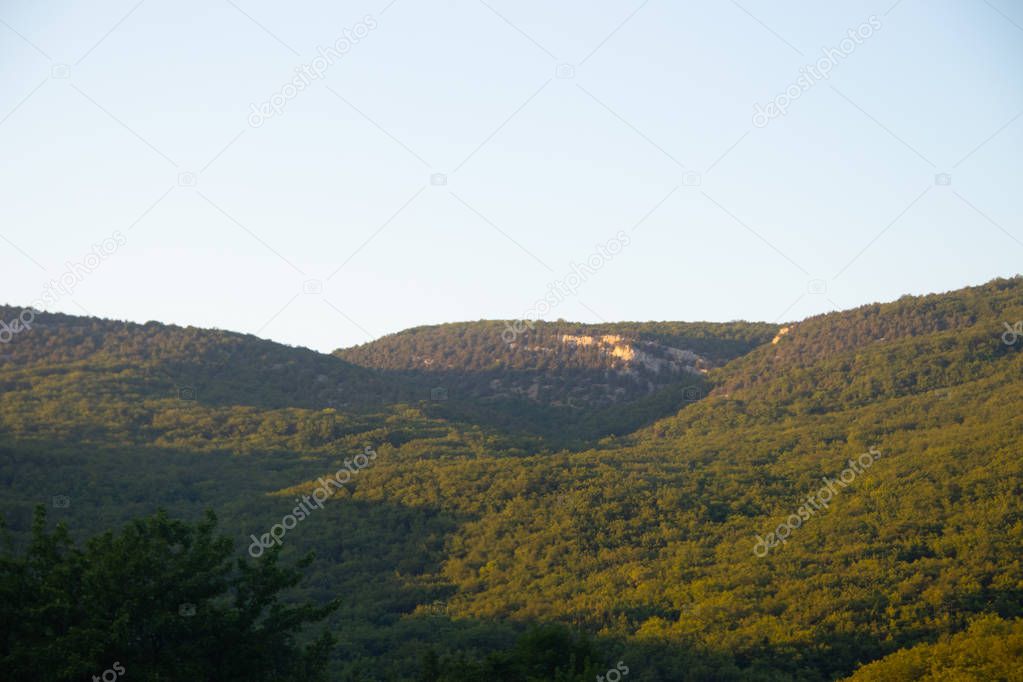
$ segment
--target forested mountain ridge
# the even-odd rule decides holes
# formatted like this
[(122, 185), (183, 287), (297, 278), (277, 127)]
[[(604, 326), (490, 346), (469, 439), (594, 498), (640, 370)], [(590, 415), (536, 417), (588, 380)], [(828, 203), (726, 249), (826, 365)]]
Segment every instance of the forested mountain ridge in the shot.
[[(31, 372), (44, 367), (46, 373), (87, 372), (125, 379), (130, 376), (132, 389), (148, 397), (176, 396), (180, 393), (218, 404), (247, 404), (278, 407), (338, 407), (344, 404), (378, 403), (398, 390), (393, 382), (330, 355), (268, 341), (252, 335), (150, 322), (144, 324), (40, 312), (34, 316), (30, 329), (23, 330), (0, 348), (0, 362), (6, 379), (16, 379), (20, 370)], [(0, 320), (14, 320), (22, 309), (10, 306), (0, 306)]]
[(942, 294), (903, 297), (895, 302), (862, 306), (852, 310), (816, 316), (789, 326), (786, 333), (707, 375), (712, 388), (707, 399), (674, 416), (666, 418), (639, 433), (676, 434), (702, 415), (741, 412), (746, 420), (775, 421), (811, 414), (823, 414), (880, 404), (886, 399), (919, 395), (931, 400), (951, 399), (960, 387), (988, 377), (1006, 382), (1022, 378), (1006, 372), (1023, 345), (1023, 337), (1009, 345), (1010, 331), (1023, 319), (1023, 276)]
[(735, 358), (770, 340), (780, 325), (743, 322), (717, 323), (658, 322), (629, 322), (594, 324), (537, 321), (533, 322), (484, 320), (416, 327), (357, 346), (338, 350), (334, 353), (362, 366), (396, 370), (445, 370), (478, 371), (501, 365), (516, 369), (540, 369), (558, 359), (570, 366), (595, 369), (607, 367), (607, 361), (596, 354), (573, 353), (571, 347), (562, 347), (559, 342), (561, 336), (592, 337), (612, 336), (690, 351), (719, 364)]
[(667, 322), (584, 324), (564, 322), (481, 321), (418, 327), (334, 353), (352, 363), (401, 380), (404, 385), (418, 387), (418, 393), (438, 395), (445, 404), (433, 406), (437, 414), (513, 429), (523, 429), (553, 439), (565, 434), (589, 438), (626, 433), (654, 419), (668, 415), (704, 394), (706, 373), (772, 339), (779, 326), (762, 323), (695, 323)]
[[(735, 394), (764, 383), (763, 392), (774, 395), (796, 384), (817, 386), (812, 398), (816, 410), (837, 404), (861, 404), (884, 395), (937, 389), (974, 378), (997, 367), (997, 360), (1014, 352), (1018, 345), (1005, 343), (1002, 336), (1023, 318), (1023, 279), (1016, 277), (943, 294), (903, 297), (891, 303), (866, 305), (852, 310), (815, 316), (792, 325), (775, 343), (761, 346), (715, 375), (716, 395)], [(868, 369), (888, 366), (902, 372), (891, 372), (880, 384)]]
[[(80, 423), (78, 428), (61, 431), (61, 437), (78, 437), (91, 432), (135, 431), (143, 442), (164, 442), (167, 429), (182, 433), (191, 429), (176, 426), (180, 415), (191, 413), (197, 404), (220, 408), (220, 417), (203, 417), (209, 428), (223, 430), (208, 423), (244, 422), (249, 425), (228, 427), (236, 432), (257, 429), (304, 433), (303, 443), (323, 442), (324, 421), (344, 422), (337, 410), (353, 416), (390, 410), (393, 405), (418, 404), (435, 418), (545, 436), (560, 444), (612, 434), (624, 434), (702, 396), (706, 369), (730, 354), (746, 351), (772, 334), (773, 326), (746, 323), (714, 324), (654, 323), (611, 325), (538, 325), (533, 340), (551, 339), (553, 352), (544, 352), (537, 346), (518, 354), (500, 339), (500, 322), (475, 325), (455, 343), (446, 333), (430, 341), (439, 349), (452, 340), (456, 359), (466, 362), (466, 368), (418, 372), (392, 367), (363, 367), (340, 357), (274, 343), (251, 335), (149, 322), (145, 324), (41, 312), (33, 316), (30, 329), (23, 329), (0, 347), (0, 384), (11, 424), (31, 422), (25, 412), (39, 409), (44, 402), (23, 399), (30, 393), (44, 392), (48, 399), (81, 406), (56, 424)], [(279, 410), (334, 410), (334, 417), (289, 416), (298, 426), (251, 426), (253, 418), (240, 415), (240, 406)], [(660, 342), (689, 343), (717, 361), (665, 346)], [(607, 331), (635, 334), (619, 344), (600, 344)], [(394, 364), (417, 362), (400, 356), (387, 340), (383, 344)], [(15, 320), (23, 309), (0, 305), (0, 319)], [(481, 358), (510, 351), (514, 362)], [(573, 331), (575, 343), (563, 341)], [(613, 353), (627, 349), (625, 358)], [(591, 337), (599, 343), (583, 345)], [(518, 340), (528, 345), (529, 335)]]
[[(71, 505), (51, 510), (81, 537), (162, 506), (186, 518), (214, 506), (242, 554), (251, 534), (263, 532), (354, 454), (371, 446), (377, 458), (317, 513), (286, 534), (284, 554), (318, 551), (299, 596), (321, 603), (343, 596), (329, 626), (343, 636), (332, 656), (332, 680), (556, 680), (590, 680), (623, 661), (630, 680), (863, 680), (1008, 679), (1020, 668), (1019, 628), (1023, 610), (1023, 418), (1023, 339), (1007, 335), (1023, 317), (1023, 277), (942, 294), (908, 298), (797, 321), (782, 335), (770, 324), (728, 343), (750, 344), (726, 362), (720, 354), (701, 377), (699, 399), (630, 404), (649, 425), (595, 441), (571, 433), (556, 441), (521, 428), (536, 418), (528, 400), (504, 403), (505, 424), (470, 419), (473, 400), (438, 400), (406, 385), (402, 368), (366, 368), (244, 336), (251, 359), (217, 364), (227, 374), (187, 400), (148, 375), (155, 354), (136, 360), (111, 350), (122, 331), (96, 332), (93, 349), (80, 355), (69, 331), (29, 350), (35, 329), (18, 336), (5, 351), (23, 359), (0, 364), (0, 507), (16, 540), (25, 535), (33, 503), (66, 494)], [(332, 367), (369, 387), (394, 381), (410, 398), (406, 403), (327, 407), (315, 392), (295, 405), (283, 404), (307, 382), (260, 389), (260, 346), (275, 363), (294, 353), (297, 367)], [(612, 326), (556, 334), (629, 336)], [(198, 366), (224, 355), (193, 353), (184, 340), (175, 340)], [(529, 634), (533, 624), (563, 624), (573, 636), (543, 630)], [(826, 506), (808, 507), (808, 494), (822, 501), (827, 477), (833, 490)], [(612, 414), (594, 406), (574, 409), (594, 421)], [(792, 523), (784, 542), (758, 542)], [(677, 338), (633, 337), (680, 349)], [(470, 376), (487, 366), (484, 353), (468, 364)], [(861, 463), (850, 481), (843, 477), (851, 459)], [(421, 386), (444, 386), (438, 371)], [(715, 358), (709, 336), (702, 357)]]

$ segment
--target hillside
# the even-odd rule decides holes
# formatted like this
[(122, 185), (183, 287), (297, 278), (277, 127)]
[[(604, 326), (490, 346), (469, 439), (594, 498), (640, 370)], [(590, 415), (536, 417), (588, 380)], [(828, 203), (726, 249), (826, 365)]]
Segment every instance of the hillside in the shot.
[[(346, 404), (380, 403), (388, 398), (393, 402), (399, 387), (333, 356), (271, 342), (250, 335), (149, 322), (144, 324), (58, 314), (41, 313), (35, 316), (31, 329), (0, 347), (0, 361), (5, 371), (4, 378), (16, 378), (21, 372), (43, 370), (48, 376), (82, 371), (98, 379), (118, 377), (141, 397), (163, 397), (180, 394), (212, 403), (270, 406), (337, 407)], [(0, 319), (15, 319), (21, 308), (0, 305)]]
[(685, 323), (661, 322), (588, 325), (563, 322), (538, 322), (530, 327), (508, 321), (483, 321), (414, 328), (356, 347), (335, 351), (335, 355), (355, 365), (375, 370), (379, 376), (387, 376), (447, 404), (434, 406), (440, 415), (526, 431), (553, 438), (568, 434), (578, 439), (624, 434), (656, 418), (665, 416), (703, 395), (707, 372), (769, 341), (779, 327), (760, 323)]
[(738, 357), (771, 339), (779, 326), (762, 323), (700, 323), (666, 322), (587, 324), (539, 321), (531, 324), (519, 324), (522, 330), (519, 334), (514, 321), (478, 321), (412, 328), (356, 347), (338, 350), (334, 353), (362, 366), (398, 370), (446, 371), (483, 371), (498, 365), (513, 369), (541, 370), (555, 358), (572, 366), (587, 369), (606, 369), (608, 360), (595, 353), (585, 353), (579, 344), (559, 344), (563, 336), (584, 337), (618, 336), (625, 342), (649, 343), (689, 351), (716, 365)]
[[(304, 495), (367, 446), (377, 454), (371, 466), (285, 538), (285, 556), (317, 550), (298, 597), (343, 600), (329, 624), (343, 636), (332, 656), (332, 680), (514, 680), (507, 661), (530, 658), (539, 646), (555, 657), (569, 645), (562, 635), (529, 633), (528, 625), (562, 624), (594, 664), (583, 680), (624, 662), (629, 681), (698, 680), (980, 679), (1021, 669), (1017, 640), (1023, 611), (1023, 419), (1023, 341), (1005, 343), (1005, 326), (1023, 319), (1023, 277), (960, 290), (862, 307), (790, 323), (784, 335), (773, 325), (689, 325), (667, 323), (579, 326), (552, 323), (512, 350), (502, 341), (500, 321), (420, 328), (328, 356), (228, 333), (57, 316), (9, 345), (0, 372), (0, 507), (16, 542), (24, 541), (32, 505), (41, 501), (80, 538), (161, 507), (191, 519), (212, 506), (235, 537), (237, 554)], [(662, 365), (663, 387), (606, 406), (607, 393), (584, 383), (582, 404), (570, 408), (553, 402), (578, 390), (572, 372), (631, 382), (638, 352), (683, 362), (677, 371)], [(595, 440), (580, 430), (551, 437), (522, 426), (544, 410), (572, 410), (595, 423), (631, 407), (638, 428)], [(510, 392), (491, 413), (474, 407), (495, 378), (506, 391), (516, 374), (552, 387), (535, 398)], [(700, 381), (700, 394), (654, 401)], [(384, 398), (339, 400), (335, 387)], [(184, 376), (200, 387), (195, 396), (177, 395)], [(448, 400), (430, 400), (428, 386), (448, 386)], [(395, 386), (406, 402), (382, 402)], [(54, 495), (70, 498), (67, 506), (49, 505)]]

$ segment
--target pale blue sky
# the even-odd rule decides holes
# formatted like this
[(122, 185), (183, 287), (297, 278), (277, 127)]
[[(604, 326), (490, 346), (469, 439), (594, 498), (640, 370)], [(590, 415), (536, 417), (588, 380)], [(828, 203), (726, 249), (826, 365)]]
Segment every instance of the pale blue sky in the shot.
[[(79, 2), (0, 1), (0, 283), (3, 302), (26, 306), (98, 241), (120, 229), (128, 241), (46, 310), (141, 321), (151, 320), (242, 331), (326, 351), (423, 323), (523, 316), (548, 289), (622, 229), (632, 241), (546, 316), (576, 320), (787, 320), (912, 293), (948, 290), (1022, 272), (1023, 5), (1006, 0), (807, 3), (748, 0), (737, 2), (471, 0), (279, 3), (260, 0), (139, 0)], [(370, 15), (376, 26), (340, 60), (259, 128), (249, 126), (250, 104), (266, 101), (328, 45)], [(755, 104), (764, 105), (873, 14), (882, 26), (763, 128), (751, 124)], [(322, 280), (322, 293), (301, 293), (306, 280)], [(558, 64), (573, 65), (574, 77), (556, 78)], [(197, 173), (196, 186), (178, 185), (182, 173)], [(950, 173), (952, 185), (935, 185), (937, 173)], [(445, 187), (430, 184), (434, 173), (448, 175)]]

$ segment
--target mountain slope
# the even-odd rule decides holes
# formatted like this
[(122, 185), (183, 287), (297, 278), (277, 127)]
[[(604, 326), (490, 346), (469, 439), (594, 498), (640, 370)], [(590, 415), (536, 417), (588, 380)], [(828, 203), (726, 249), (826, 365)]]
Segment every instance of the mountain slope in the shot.
[[(335, 680), (415, 679), (424, 651), (439, 654), (436, 680), (472, 679), (474, 666), (499, 649), (515, 653), (514, 637), (529, 623), (562, 622), (593, 636), (610, 665), (624, 660), (631, 680), (731, 680), (912, 679), (929, 645), (952, 668), (973, 665), (962, 656), (965, 637), (1002, 643), (1005, 657), (1023, 614), (1023, 418), (1023, 339), (1008, 345), (1001, 334), (1023, 317), (1023, 277), (942, 294), (908, 298), (799, 321), (777, 340), (774, 326), (736, 328), (729, 361), (706, 340), (707, 375), (686, 373), (662, 392), (698, 378), (707, 397), (648, 405), (658, 394), (612, 407), (571, 407), (591, 420), (639, 406), (650, 425), (593, 442), (573, 436), (557, 441), (524, 433), (519, 424), (552, 407), (522, 398), (504, 403), (509, 416), (504, 431), (445, 413), (460, 397), (429, 401), (420, 390), (448, 372), (474, 377), (487, 371), (501, 323), (467, 323), (447, 369), (408, 369), (408, 358), (424, 350), (442, 359), (449, 330), (426, 330), (426, 341), (386, 341), (376, 369), (232, 334), (228, 345), (241, 355), (232, 361), (215, 332), (155, 327), (146, 333), (73, 317), (61, 322), (93, 330), (16, 339), (0, 374), (0, 507), (17, 537), (24, 533), (32, 504), (64, 493), (71, 505), (53, 510), (82, 535), (162, 505), (186, 517), (213, 505), (243, 548), (294, 507), (293, 497), (311, 491), (367, 445), (378, 454), (372, 465), (285, 538), (285, 553), (317, 550), (305, 594), (322, 601), (342, 594), (344, 603), (331, 625), (345, 636), (334, 655)], [(327, 396), (262, 370), (267, 361), (330, 375), (368, 392), (396, 384), (410, 404), (327, 406)], [(609, 361), (592, 346), (561, 348), (558, 359), (589, 373)], [(208, 381), (193, 400), (181, 400), (174, 390), (183, 367)], [(555, 326), (544, 339), (629, 334), (613, 327), (571, 331)], [(555, 377), (557, 365), (521, 357), (520, 370)], [(679, 338), (635, 336), (628, 341), (685, 349)], [(126, 333), (133, 340), (130, 353), (113, 350)], [(140, 339), (168, 337), (151, 353)], [(760, 543), (789, 526), (783, 543)], [(1003, 663), (976, 661), (992, 671)], [(13, 347), (36, 338), (39, 347)]]
[[(96, 378), (117, 376), (143, 397), (177, 396), (179, 392), (213, 403), (272, 406), (335, 407), (345, 402), (378, 403), (397, 388), (370, 372), (330, 356), (237, 333), (153, 323), (141, 324), (59, 314), (39, 313), (30, 330), (23, 331), (0, 348), (0, 363), (7, 378), (44, 368), (47, 374), (86, 373)], [(0, 306), (0, 319), (12, 319), (19, 313), (17, 308)]]
[(446, 404), (432, 406), (436, 413), (508, 429), (529, 431), (553, 439), (588, 439), (612, 434), (623, 435), (702, 396), (706, 372), (765, 343), (778, 331), (775, 325), (739, 322), (725, 324), (660, 322), (587, 325), (562, 322), (541, 322), (527, 326), (497, 320), (421, 327), (394, 334), (357, 347), (335, 351), (335, 355), (357, 365), (374, 369)]

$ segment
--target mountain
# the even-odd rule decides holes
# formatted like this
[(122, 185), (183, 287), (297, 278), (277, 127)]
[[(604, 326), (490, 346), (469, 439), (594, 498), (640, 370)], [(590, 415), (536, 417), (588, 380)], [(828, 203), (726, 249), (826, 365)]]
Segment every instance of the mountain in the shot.
[[(0, 347), (0, 362), (9, 376), (43, 367), (49, 375), (83, 372), (96, 379), (116, 377), (143, 396), (155, 398), (183, 393), (200, 395), (214, 403), (270, 406), (335, 407), (347, 402), (378, 403), (394, 389), (368, 372), (335, 357), (231, 332), (151, 323), (141, 324), (59, 314), (37, 313), (30, 329)], [(16, 319), (21, 308), (0, 305), (0, 320)]]
[(659, 322), (588, 325), (560, 322), (479, 321), (414, 328), (355, 347), (336, 351), (334, 355), (358, 366), (375, 370), (379, 376), (397, 377), (404, 386), (415, 387), (419, 394), (448, 404), (433, 407), (444, 416), (531, 432), (554, 439), (567, 434), (574, 438), (590, 438), (626, 433), (657, 417), (666, 416), (704, 393), (704, 374), (772, 339), (779, 327), (771, 324), (738, 322), (724, 324)]
[(42, 502), (81, 539), (160, 508), (192, 520), (212, 506), (244, 557), (251, 542), (358, 454), (373, 451), (374, 460), (283, 540), (285, 558), (317, 551), (294, 598), (342, 602), (328, 625), (343, 637), (333, 652), (331, 680), (501, 680), (550, 679), (561, 661), (587, 661), (565, 679), (591, 679), (619, 665), (625, 680), (823, 680), (1008, 679), (1023, 667), (1018, 639), (1023, 615), (1023, 418), (1023, 337), (1010, 333), (1023, 318), (1023, 277), (940, 294), (908, 297), (778, 325), (655, 323), (590, 324), (542, 323), (510, 340), (503, 321), (421, 327), (327, 355), (226, 332), (45, 314), (1, 348), (0, 379), (0, 507), (16, 547), (26, 541), (34, 504)]

